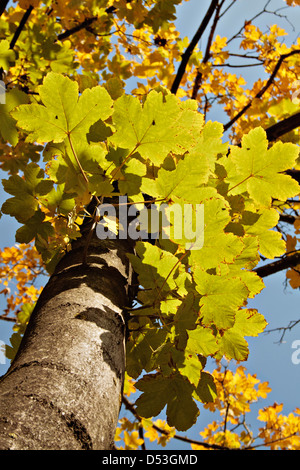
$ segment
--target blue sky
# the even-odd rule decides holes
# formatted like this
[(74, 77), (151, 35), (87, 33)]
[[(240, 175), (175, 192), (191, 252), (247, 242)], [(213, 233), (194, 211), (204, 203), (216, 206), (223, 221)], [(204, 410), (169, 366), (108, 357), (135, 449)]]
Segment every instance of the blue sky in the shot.
[[(250, 353), (248, 361), (244, 364), (250, 373), (256, 373), (258, 378), (262, 381), (268, 381), (272, 390), (267, 399), (252, 408), (257, 411), (260, 406), (271, 405), (275, 402), (284, 404), (283, 412), (287, 414), (291, 412), (299, 405), (300, 366), (292, 363), (293, 342), (300, 339), (300, 325), (285, 334), (284, 343), (277, 344), (280, 336), (278, 333), (261, 334), (258, 338), (249, 339)], [(291, 321), (300, 318), (300, 292), (285, 286), (285, 273), (279, 273), (264, 280), (266, 287), (258, 297), (249, 303), (250, 307), (257, 308), (265, 317), (268, 323), (267, 330), (285, 326)], [(237, 0), (236, 5), (224, 20), (220, 29), (215, 33), (227, 37), (233, 35), (247, 19), (251, 18), (259, 9), (265, 5), (266, 1), (259, 1)], [(178, 26), (183, 36), (192, 37), (197, 29), (210, 3), (210, 0), (192, 0), (183, 3), (178, 11)], [(14, 244), (14, 235), (18, 225), (11, 217), (3, 215), (0, 221), (0, 248)], [(256, 22), (264, 32), (271, 24), (275, 23), (289, 31), (291, 40), (295, 39), (299, 33), (283, 18), (276, 18), (269, 14), (264, 14)], [(197, 425), (185, 435), (198, 439), (198, 433), (209, 422), (213, 419), (212, 415), (202, 410)], [(0, 340), (8, 343), (11, 332), (11, 324), (0, 321)], [(300, 24), (300, 7), (295, 7), (290, 13), (290, 20), (296, 26)], [(247, 72), (247, 78), (250, 83), (261, 75), (261, 68), (254, 67)], [(210, 119), (224, 122), (228, 120), (219, 109), (215, 109), (210, 115)], [(274, 0), (268, 5), (268, 10), (285, 7), (284, 0)], [(179, 442), (174, 440), (168, 448), (179, 449), (191, 448)], [(0, 186), (0, 206), (8, 196)], [(250, 421), (252, 427), (256, 430), (256, 411)], [(4, 365), (0, 364), (0, 376), (6, 371), (8, 363)], [(5, 303), (0, 297), (0, 306), (2, 309)], [(1, 178), (6, 178), (7, 174), (0, 173)], [(288, 13), (283, 9), (282, 14)], [(262, 78), (267, 78), (263, 73)]]

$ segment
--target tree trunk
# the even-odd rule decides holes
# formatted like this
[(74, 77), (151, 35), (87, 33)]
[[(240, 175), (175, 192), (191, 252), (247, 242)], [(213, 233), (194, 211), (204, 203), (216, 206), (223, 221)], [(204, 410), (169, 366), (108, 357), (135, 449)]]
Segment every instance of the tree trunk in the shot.
[(125, 366), (125, 352), (124, 348), (126, 329), (123, 308), (129, 304), (128, 290), (131, 282), (131, 270), (126, 254), (133, 250), (128, 240), (99, 240), (94, 234), (90, 242), (86, 262), (82, 263), (87, 242), (86, 235), (76, 241), (71, 251), (61, 260), (42, 293), (33, 312), (17, 355), (8, 371), (0, 380), (0, 450), (103, 450), (112, 448), (121, 403)]

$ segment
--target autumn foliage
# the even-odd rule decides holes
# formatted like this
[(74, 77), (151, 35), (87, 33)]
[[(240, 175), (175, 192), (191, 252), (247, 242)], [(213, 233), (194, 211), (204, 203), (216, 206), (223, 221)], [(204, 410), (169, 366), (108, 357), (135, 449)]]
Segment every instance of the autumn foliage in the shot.
[[(247, 418), (254, 403), (267, 397), (271, 387), (247, 372), (244, 365), (250, 353), (247, 338), (260, 335), (268, 323), (257, 310), (248, 308), (247, 303), (264, 289), (263, 277), (284, 269), (292, 289), (300, 287), (299, 224), (299, 114), (300, 38), (290, 45), (288, 33), (275, 20), (283, 17), (281, 11), (273, 9), (268, 29), (264, 31), (257, 26), (256, 19), (269, 12), (269, 2), (259, 7), (255, 16), (240, 23), (236, 30), (225, 37), (218, 34), (219, 23), (233, 12), (239, 1), (212, 0), (193, 39), (182, 37), (176, 22), (177, 9), (182, 2), (158, 0), (60, 1), (20, 0), (2, 12), (0, 20), (0, 69), (6, 88), (6, 103), (0, 105), (0, 164), (5, 176), (2, 183), (7, 196), (0, 211), (17, 219), (16, 246), (2, 249), (0, 272), (1, 292), (8, 302), (1, 319), (15, 322), (11, 345), (7, 347), (7, 356), (13, 359), (41, 288), (34, 285), (41, 275), (51, 274), (57, 262), (81, 234), (79, 229), (85, 216), (97, 218), (86, 211), (93, 197), (100, 203), (116, 196), (127, 197), (129, 206), (144, 210), (144, 195), (164, 211), (167, 220), (174, 226), (172, 211), (176, 207), (182, 227), (185, 223), (184, 210), (188, 204), (194, 222), (204, 206), (204, 227), (194, 237), (180, 236), (172, 227), (167, 238), (160, 235), (153, 244), (141, 239), (136, 242), (136, 254), (128, 256), (138, 279), (139, 290), (129, 313), (127, 351), (127, 378), (124, 388), (124, 408), (131, 412), (132, 420), (121, 416), (116, 435), (116, 449), (145, 448), (147, 440), (165, 446), (171, 438), (188, 442), (192, 449), (300, 449), (300, 410), (283, 417), (281, 404), (260, 408), (258, 415), (259, 427), (256, 435), (247, 427)], [(199, 441), (190, 440), (177, 433), (192, 428), (203, 408), (213, 412), (212, 423), (200, 432)], [(250, 85), (242, 72), (253, 66), (260, 69), (259, 77)], [(210, 114), (215, 108), (220, 109), (226, 122), (211, 121)], [(109, 230), (118, 233), (118, 220), (106, 219)], [(216, 360), (214, 372), (205, 370), (208, 357)], [(289, 11), (300, 6), (300, 1), (285, 0)], [(164, 409), (167, 421), (155, 417)], [(197, 239), (204, 240), (198, 250)]]

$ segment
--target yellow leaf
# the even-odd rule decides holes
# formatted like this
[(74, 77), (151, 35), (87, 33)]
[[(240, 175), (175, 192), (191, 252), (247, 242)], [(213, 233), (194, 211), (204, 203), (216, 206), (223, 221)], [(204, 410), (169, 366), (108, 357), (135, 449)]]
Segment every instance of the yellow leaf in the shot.
[(125, 374), (124, 389), (123, 393), (127, 396), (128, 396), (132, 393), (135, 393), (136, 389), (134, 385), (135, 381), (129, 375), (128, 377), (127, 371)]
[(143, 444), (143, 439), (139, 438), (139, 436), (138, 431), (134, 431), (130, 433), (128, 431), (124, 431), (124, 437), (125, 449), (130, 450), (136, 450), (139, 446)]

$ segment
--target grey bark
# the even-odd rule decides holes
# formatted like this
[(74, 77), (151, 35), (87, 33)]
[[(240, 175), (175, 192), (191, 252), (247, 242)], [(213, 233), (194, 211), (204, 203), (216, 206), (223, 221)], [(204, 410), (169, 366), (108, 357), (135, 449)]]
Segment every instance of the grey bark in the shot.
[(0, 450), (103, 450), (112, 448), (121, 403), (125, 366), (124, 346), (126, 330), (123, 310), (129, 300), (128, 291), (131, 281), (131, 270), (126, 254), (133, 249), (126, 240), (98, 240), (94, 234), (90, 243), (86, 263), (82, 264), (84, 251), (87, 241), (85, 236), (78, 240), (71, 251), (61, 260), (42, 293), (33, 312), (17, 355), (6, 374), (0, 380)]

